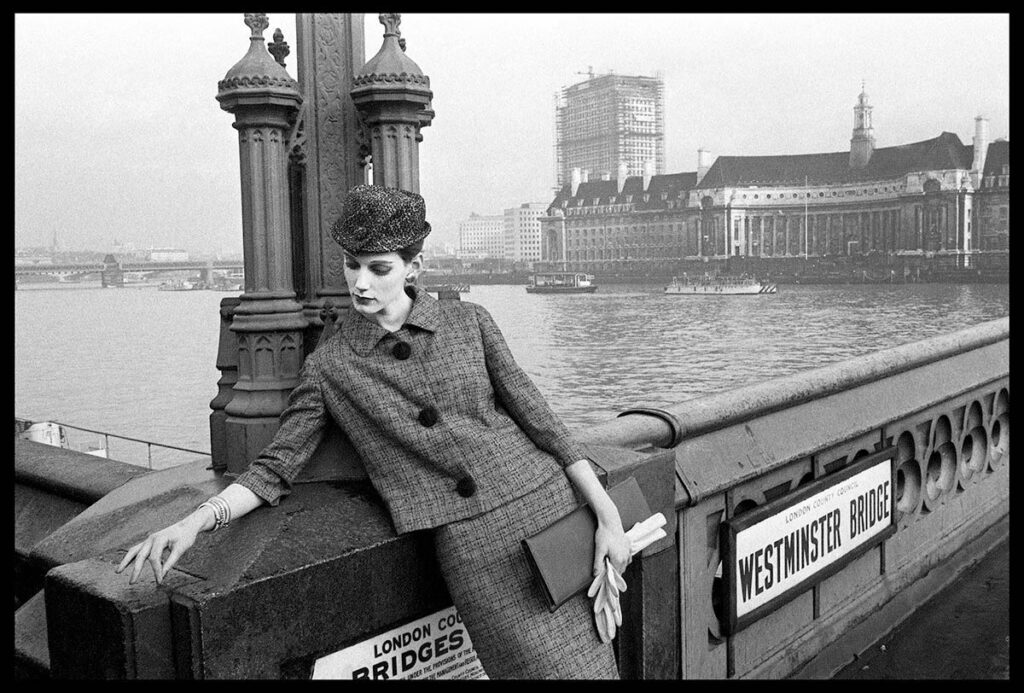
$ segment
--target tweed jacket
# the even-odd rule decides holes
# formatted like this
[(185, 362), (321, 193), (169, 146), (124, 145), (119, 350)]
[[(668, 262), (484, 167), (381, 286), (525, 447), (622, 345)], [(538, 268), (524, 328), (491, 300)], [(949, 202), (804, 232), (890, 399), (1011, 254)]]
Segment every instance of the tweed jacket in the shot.
[(585, 457), (582, 449), (515, 360), (492, 317), (482, 306), (466, 301), (439, 301), (423, 291), (408, 290), (414, 302), (405, 324), (393, 334), (351, 309), (340, 319), (338, 332), (318, 347), (304, 362), (299, 384), (292, 392), (275, 438), (235, 481), (275, 506), (320, 443), (332, 418), (343, 429), (360, 455), (372, 484), (385, 502), (398, 533), (434, 527), (483, 513), (537, 488), (559, 469)]

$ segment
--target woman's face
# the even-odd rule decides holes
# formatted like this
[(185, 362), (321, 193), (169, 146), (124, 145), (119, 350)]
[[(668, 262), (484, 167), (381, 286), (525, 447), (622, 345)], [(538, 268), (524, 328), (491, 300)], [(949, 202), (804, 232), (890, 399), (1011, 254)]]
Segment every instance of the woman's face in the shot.
[(397, 308), (407, 300), (404, 290), (407, 276), (411, 275), (418, 267), (418, 258), (406, 263), (397, 252), (355, 255), (345, 252), (344, 256), (346, 280), (355, 310), (369, 317), (377, 314), (386, 315), (393, 314)]

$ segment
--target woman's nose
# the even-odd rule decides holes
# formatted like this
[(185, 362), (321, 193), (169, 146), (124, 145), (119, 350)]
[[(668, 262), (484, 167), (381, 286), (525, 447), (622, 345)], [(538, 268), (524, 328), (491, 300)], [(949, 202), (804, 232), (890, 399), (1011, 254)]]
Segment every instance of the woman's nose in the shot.
[(356, 274), (354, 285), (357, 290), (364, 291), (369, 288), (369, 272), (361, 268)]

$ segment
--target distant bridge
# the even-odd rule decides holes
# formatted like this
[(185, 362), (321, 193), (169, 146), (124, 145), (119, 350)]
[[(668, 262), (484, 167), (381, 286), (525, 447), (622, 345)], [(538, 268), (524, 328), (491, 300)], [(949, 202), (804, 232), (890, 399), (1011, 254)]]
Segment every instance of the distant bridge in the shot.
[[(122, 272), (192, 271), (200, 271), (209, 269), (220, 270), (243, 271), (243, 261), (211, 261), (189, 260), (187, 261), (131, 261), (118, 263)], [(101, 273), (107, 268), (104, 262), (91, 262), (89, 263), (59, 263), (24, 265), (15, 265), (15, 276), (45, 275), (64, 276), (80, 274)]]

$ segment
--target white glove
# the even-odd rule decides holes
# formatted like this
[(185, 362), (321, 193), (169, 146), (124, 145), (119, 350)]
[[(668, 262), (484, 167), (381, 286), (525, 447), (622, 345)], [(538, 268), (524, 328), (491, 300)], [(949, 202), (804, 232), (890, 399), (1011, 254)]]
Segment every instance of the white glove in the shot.
[(621, 626), (622, 621), (619, 594), (627, 589), (625, 581), (612, 565), (609, 559), (605, 557), (604, 568), (592, 583), (588, 591), (588, 596), (594, 599), (594, 614), (595, 622), (601, 641), (607, 643), (615, 637), (617, 626)]
[[(619, 595), (626, 590), (626, 583), (606, 556), (604, 562), (604, 569), (593, 581), (588, 591), (588, 597), (594, 599), (594, 612), (595, 624), (602, 642), (610, 642), (615, 636), (617, 627), (622, 625), (622, 616)], [(630, 542), (631, 556), (635, 555), (651, 544), (667, 535), (662, 528), (666, 523), (665, 517), (659, 512), (646, 520), (636, 524), (625, 533)]]
[(625, 533), (631, 544), (631, 555), (635, 555), (651, 544), (667, 535), (662, 528), (667, 522), (662, 513), (656, 513), (642, 522), (636, 524)]

